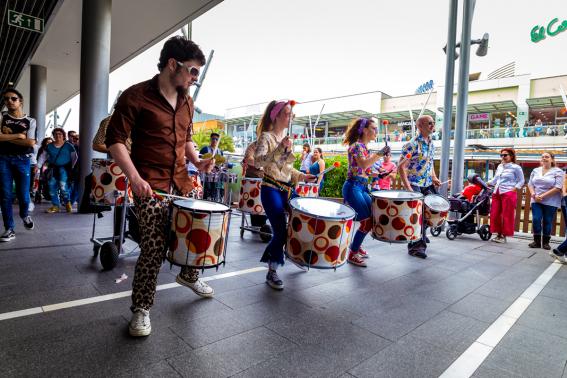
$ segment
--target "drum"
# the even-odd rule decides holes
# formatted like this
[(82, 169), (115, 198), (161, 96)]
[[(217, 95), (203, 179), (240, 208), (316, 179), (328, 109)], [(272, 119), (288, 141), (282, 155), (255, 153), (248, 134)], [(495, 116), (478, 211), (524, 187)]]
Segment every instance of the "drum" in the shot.
[(319, 184), (315, 183), (298, 183), (296, 190), (297, 194), (302, 197), (318, 197), (319, 195)]
[(424, 215), (425, 225), (434, 228), (441, 227), (445, 222), (447, 218), (450, 207), (450, 203), (446, 199), (439, 195), (433, 194), (425, 196), (424, 201), (425, 208), (424, 209)]
[(353, 209), (348, 206), (335, 202), (317, 198), (300, 197), (290, 200), (291, 214), (288, 226), (288, 238), (286, 248), (286, 256), (299, 266), (305, 266), (309, 268), (324, 269), (336, 268), (341, 266), (347, 261), (348, 249), (351, 239), (354, 219), (356, 214)]
[(242, 182), (241, 186), (240, 193), (239, 207), (241, 211), (253, 214), (259, 214), (264, 215), (264, 210), (261, 201), (260, 195), (262, 179), (258, 178), (242, 178)]
[(228, 231), (231, 211), (228, 206), (218, 203), (196, 199), (174, 200), (171, 222), (171, 227), (168, 251), (166, 255), (168, 261), (175, 265), (201, 269), (217, 267), (225, 262)]
[(423, 197), (421, 193), (405, 191), (391, 190), (383, 190), (371, 192), (372, 202), (372, 213), (373, 219), (372, 236), (377, 240), (395, 243), (405, 243), (417, 240), (422, 237), (422, 219)]
[[(113, 160), (107, 159), (92, 159), (92, 167), (91, 202), (98, 205), (118, 205), (124, 202), (124, 195), (127, 185), (126, 177), (121, 168)], [(128, 194), (130, 198), (132, 198), (132, 194), (130, 186), (128, 186)]]

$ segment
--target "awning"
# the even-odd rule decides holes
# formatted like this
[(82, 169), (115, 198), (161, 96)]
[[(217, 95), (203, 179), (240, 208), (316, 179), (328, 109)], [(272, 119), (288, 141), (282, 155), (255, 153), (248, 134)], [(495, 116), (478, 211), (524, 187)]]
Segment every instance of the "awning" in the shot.
[[(469, 104), (467, 108), (467, 113), (472, 114), (479, 113), (502, 112), (515, 111), (517, 110), (517, 106), (515, 102), (511, 100), (504, 101), (492, 102), (480, 104)], [(444, 108), (440, 106), (439, 111), (443, 112)], [(456, 112), (456, 106), (453, 106), (453, 112)]]
[(561, 97), (562, 96), (550, 96), (552, 97), (534, 98), (526, 99), (526, 103), (529, 105), (530, 109), (537, 109), (555, 107), (565, 107), (565, 105)]
[[(319, 120), (320, 123), (324, 122), (343, 121), (349, 122), (354, 119), (360, 117), (371, 117), (375, 115), (362, 110), (353, 110), (355, 111), (338, 112), (334, 113), (322, 114)], [(226, 119), (225, 122), (228, 125), (241, 125), (245, 124), (248, 125), (253, 117), (253, 123), (256, 125), (263, 114), (257, 114), (253, 116), (251, 115), (245, 117), (241, 117)], [(302, 116), (300, 117), (296, 117), (293, 121), (293, 125), (302, 125), (309, 124), (309, 116)], [(311, 123), (314, 124), (317, 119), (318, 114), (311, 114)]]
[[(386, 120), (390, 121), (395, 120), (407, 120), (411, 118), (409, 113), (409, 109), (404, 111), (399, 111), (383, 113), (378, 114), (377, 117), (381, 120)], [(434, 118), (436, 113), (431, 110), (425, 108), (424, 115), (428, 115)], [(419, 109), (417, 110), (412, 110), (414, 120), (416, 120), (421, 110)]]

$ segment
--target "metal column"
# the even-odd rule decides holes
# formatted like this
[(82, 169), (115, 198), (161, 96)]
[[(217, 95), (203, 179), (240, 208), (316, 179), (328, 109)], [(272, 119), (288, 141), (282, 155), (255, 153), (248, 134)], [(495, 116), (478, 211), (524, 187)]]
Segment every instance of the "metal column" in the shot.
[(458, 0), (449, 0), (450, 4), (448, 26), (448, 37), (446, 51), (446, 69), (444, 95), (444, 109), (442, 133), (442, 142), (440, 166), (440, 181), (446, 183), (441, 186), (440, 191), (441, 195), (447, 197), (448, 187), (447, 183), (448, 178), (450, 159), (451, 129), (452, 121), (453, 92), (454, 82), (455, 54), (457, 20)]
[(463, 14), (459, 74), (458, 91), (456, 117), (456, 123), (452, 170), (452, 176), (451, 193), (458, 193), (462, 190), (463, 184), (463, 172), (464, 152), (467, 122), (468, 84), (470, 57), (471, 35), (471, 28), (474, 9), (474, 0), (464, 0), (463, 7)]
[(46, 130), (45, 129), (47, 90), (47, 70), (45, 66), (35, 65), (30, 65), (30, 95), (29, 102), (30, 116), (36, 120), (36, 142), (39, 144), (44, 139)]
[(100, 121), (108, 115), (108, 98), (110, 59), (111, 36), (111, 10), (112, 0), (99, 0), (95, 1), (83, 1), (82, 15), (80, 86), (80, 106), (79, 123), (80, 145), (80, 192), (83, 193), (85, 176), (91, 172), (91, 161), (94, 155), (92, 148), (92, 141), (99, 125)]

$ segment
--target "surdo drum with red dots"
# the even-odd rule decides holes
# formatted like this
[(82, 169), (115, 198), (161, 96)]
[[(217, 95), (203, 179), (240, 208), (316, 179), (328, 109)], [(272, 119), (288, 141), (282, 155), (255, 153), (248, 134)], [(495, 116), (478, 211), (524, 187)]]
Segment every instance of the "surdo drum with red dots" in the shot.
[(173, 201), (173, 206), (171, 228), (169, 240), (169, 248), (166, 256), (168, 261), (175, 265), (201, 269), (217, 267), (225, 262), (228, 231), (231, 211), (229, 207), (216, 202), (194, 199)]
[(263, 215), (264, 211), (261, 201), (260, 195), (262, 179), (258, 178), (242, 178), (240, 193), (239, 207), (242, 212), (247, 212), (247, 213)]
[(328, 269), (340, 267), (347, 261), (348, 249), (351, 240), (355, 211), (348, 206), (335, 202), (316, 198), (300, 197), (290, 200), (291, 215), (288, 224), (287, 257), (299, 265), (319, 269)]
[(132, 194), (130, 186), (127, 183), (126, 177), (121, 168), (113, 160), (107, 159), (92, 159), (92, 173), (93, 171), (91, 186), (91, 202), (101, 205), (120, 205), (124, 200), (124, 193), (127, 187), (129, 197), (132, 198)]
[(434, 228), (441, 227), (445, 222), (447, 218), (450, 207), (450, 203), (446, 199), (439, 195), (431, 194), (424, 197), (424, 210), (425, 224), (430, 227)]
[(297, 187), (296, 188), (296, 192), (299, 196), (304, 197), (318, 197), (319, 195), (319, 184), (315, 183), (298, 183)]
[(377, 240), (395, 243), (406, 243), (420, 239), (422, 237), (423, 205), (423, 194), (414, 192), (391, 190), (371, 192), (372, 200), (372, 214), (373, 218), (372, 235)]

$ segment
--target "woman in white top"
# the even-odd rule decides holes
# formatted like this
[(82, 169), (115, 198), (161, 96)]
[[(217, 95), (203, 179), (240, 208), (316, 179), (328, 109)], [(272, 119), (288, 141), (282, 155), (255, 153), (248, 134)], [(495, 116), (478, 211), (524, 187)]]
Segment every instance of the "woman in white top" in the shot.
[(309, 144), (304, 142), (303, 147), (303, 148), (300, 159), (301, 159), (300, 172), (305, 173), (307, 173), (312, 163), (311, 161), (312, 157), (311, 148)]
[(502, 160), (496, 171), (495, 176), (487, 183), (493, 187), (492, 204), (490, 215), (490, 232), (497, 235), (491, 241), (499, 243), (506, 243), (506, 236), (513, 236), (514, 232), (515, 217), (515, 213), (517, 202), (517, 190), (521, 190), (525, 182), (523, 172), (520, 166), (516, 164), (516, 160), (515, 151), (511, 148), (505, 148), (500, 151), (500, 155)]
[(532, 229), (534, 241), (528, 245), (531, 248), (537, 248), (541, 247), (547, 250), (551, 249), (549, 244), (552, 225), (557, 213), (557, 209), (561, 206), (562, 191), (564, 178), (564, 172), (555, 166), (555, 158), (553, 154), (545, 151), (541, 156), (541, 166), (532, 171), (528, 185), (531, 197), (532, 223)]
[[(567, 237), (557, 248), (553, 249), (549, 254), (563, 264), (567, 264)], [(561, 210), (562, 212), (564, 222), (567, 222), (567, 174), (564, 174), (564, 178), (562, 192)]]

